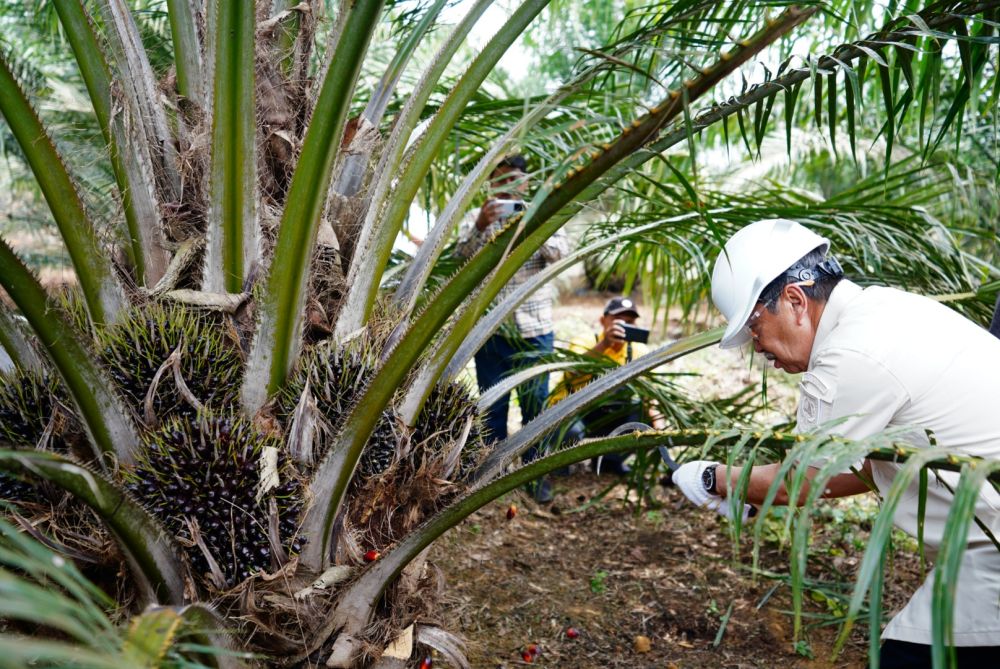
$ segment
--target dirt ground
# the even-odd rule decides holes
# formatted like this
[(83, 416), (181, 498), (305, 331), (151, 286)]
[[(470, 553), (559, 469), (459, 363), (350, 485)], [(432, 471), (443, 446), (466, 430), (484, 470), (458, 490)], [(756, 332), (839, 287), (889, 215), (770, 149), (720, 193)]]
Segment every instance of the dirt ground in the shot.
[[(751, 539), (742, 540), (737, 560), (724, 521), (712, 512), (692, 508), (675, 488), (658, 488), (655, 502), (636, 511), (624, 505), (625, 487), (620, 485), (596, 503), (587, 503), (616, 479), (585, 471), (555, 479), (557, 496), (551, 505), (539, 506), (523, 493), (512, 494), (477, 513), (437, 543), (430, 558), (447, 580), (441, 623), (466, 637), (471, 665), (477, 669), (531, 666), (577, 668), (656, 667), (662, 669), (809, 667), (866, 667), (867, 635), (865, 620), (860, 621), (840, 657), (829, 659), (839, 627), (830, 624), (831, 614), (849, 593), (851, 573), (861, 560), (868, 524), (813, 522), (817, 528), (808, 577), (824, 582), (806, 595), (805, 633), (795, 652), (787, 551), (770, 541), (762, 545), (758, 577), (751, 575)], [(919, 582), (919, 566), (911, 553), (897, 553), (886, 584), (888, 612), (900, 607)], [(523, 656), (533, 643), (540, 651), (529, 664)], [(518, 510), (513, 519), (506, 518), (512, 503)], [(574, 639), (567, 632), (570, 627), (579, 633)]]
[[(795, 644), (787, 548), (781, 546), (777, 532), (766, 532), (757, 576), (751, 572), (751, 538), (743, 538), (736, 556), (724, 521), (712, 512), (692, 508), (675, 488), (656, 487), (654, 499), (637, 510), (624, 504), (625, 485), (606, 490), (617, 478), (597, 476), (580, 464), (569, 477), (555, 478), (556, 501), (539, 507), (525, 493), (512, 494), (486, 507), (437, 542), (430, 559), (444, 573), (446, 597), (438, 623), (466, 637), (468, 658), (475, 669), (504, 669), (528, 665), (578, 669), (650, 667), (664, 669), (867, 667), (867, 622), (860, 620), (841, 654), (831, 661), (831, 652), (839, 629), (834, 616), (844, 610), (874, 513), (873, 501), (831, 503), (823, 516), (814, 519), (814, 538), (807, 577), (818, 584), (806, 594), (804, 632)], [(738, 352), (711, 347), (675, 362), (671, 369), (697, 374), (686, 379), (696, 397), (718, 396), (761, 381), (761, 369)], [(594, 329), (608, 295), (588, 294), (562, 299), (554, 311), (557, 345)], [(920, 582), (919, 565), (911, 551), (895, 554), (886, 581), (885, 618), (900, 607)], [(768, 373), (768, 411), (759, 419), (766, 423), (787, 419), (795, 412), (796, 379), (774, 371)], [(653, 344), (681, 336), (686, 328), (675, 318), (652, 325), (649, 310), (640, 306), (641, 325), (653, 328)], [(688, 325), (688, 331), (710, 328), (703, 310), (697, 323)], [(516, 430), (519, 416), (515, 405), (511, 412), (510, 430)], [(513, 520), (506, 517), (511, 504), (519, 508)], [(525, 656), (533, 643), (539, 654)], [(567, 632), (571, 627), (579, 633), (574, 639)]]

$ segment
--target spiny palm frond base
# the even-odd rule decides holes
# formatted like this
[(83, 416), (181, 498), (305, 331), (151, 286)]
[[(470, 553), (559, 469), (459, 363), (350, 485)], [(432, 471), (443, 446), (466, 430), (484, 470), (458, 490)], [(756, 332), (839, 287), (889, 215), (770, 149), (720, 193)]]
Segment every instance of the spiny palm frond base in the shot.
[(314, 254), (310, 276), (310, 287), (307, 307), (305, 339), (309, 342), (318, 342), (329, 337), (333, 331), (333, 322), (345, 294), (345, 282), (340, 253), (332, 246), (319, 244)]

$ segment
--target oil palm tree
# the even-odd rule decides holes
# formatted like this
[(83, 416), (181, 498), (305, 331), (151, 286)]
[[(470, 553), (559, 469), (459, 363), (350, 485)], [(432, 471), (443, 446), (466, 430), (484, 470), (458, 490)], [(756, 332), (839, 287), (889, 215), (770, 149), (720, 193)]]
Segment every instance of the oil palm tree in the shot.
[[(836, 13), (803, 3), (676, 0), (629, 11), (606, 45), (587, 51), (570, 78), (551, 93), (525, 101), (497, 99), (481, 89), (501, 57), (545, 8), (547, 0), (525, 0), (443, 90), (445, 71), (491, 0), (472, 1), (446, 36), (431, 30), (446, 3), (343, 2), (326, 26), (321, 3), (166, 0), (172, 64), (155, 68), (134, 11), (124, 0), (51, 0), (91, 101), (115, 187), (115, 212), (97, 217), (75, 182), (71, 155), (61, 155), (16, 75), (19, 54), (8, 51), (0, 60), (0, 110), (49, 207), (80, 283), (78, 295), (48, 295), (7, 241), (0, 242), (0, 280), (15, 308), (0, 311), (0, 341), (17, 368), (3, 383), (0, 465), (5, 497), (19, 503), (11, 518), (94, 577), (130, 617), (152, 604), (167, 607), (162, 618), (135, 617), (131, 629), (152, 629), (146, 642), (163, 651), (142, 661), (303, 666), (406, 666), (416, 642), (439, 647), (461, 664), (453, 639), (437, 628), (415, 624), (435, 601), (422, 556), (432, 541), (485, 503), (555, 468), (604, 453), (672, 444), (741, 449), (757, 436), (739, 428), (708, 431), (677, 423), (669, 434), (622, 436), (582, 443), (507, 473), (520, 454), (607, 392), (679, 356), (718, 341), (718, 330), (696, 334), (604, 375), (499, 445), (484, 443), (473, 398), (457, 379), (473, 351), (541, 280), (486, 312), (504, 284), (550, 235), (591, 202), (637, 196), (626, 184), (675, 145), (691, 149), (698, 136), (752, 111), (759, 142), (776, 98), (839, 71), (866, 93), (873, 85), (857, 62), (874, 62), (886, 120), (902, 112), (886, 88), (916, 100), (939, 79), (915, 77), (907, 54), (918, 44), (956, 43), (962, 56), (937, 66), (976, 92), (982, 89), (996, 2), (946, 2), (885, 12), (886, 25), (864, 39)], [(457, 268), (441, 255), (457, 223), (496, 163), (517, 147), (545, 157), (530, 206), (469, 261)], [(787, 62), (765, 81), (700, 111), (699, 105), (751, 59), (773, 56), (780, 40), (812, 20), (856, 38), (795, 66)], [(467, 162), (419, 253), (388, 276), (394, 242), (417, 196), (435, 193), (435, 178), (449, 168), (452, 139), (479, 134), (489, 139)], [(232, 654), (174, 647), (174, 634), (156, 634), (164, 620), (178, 626), (188, 610)], [(595, 238), (556, 268), (656, 229), (683, 229), (675, 216)], [(958, 93), (952, 105), (925, 105), (941, 134), (979, 95)], [(373, 39), (388, 34), (398, 41), (390, 61), (376, 77), (365, 67)], [(690, 189), (691, 208), (711, 237), (723, 234), (722, 219)], [(397, 90), (413, 53), (438, 47), (412, 88)], [(32, 646), (40, 663), (59, 664), (66, 640)], [(969, 276), (942, 261), (937, 285), (969, 285)], [(27, 614), (10, 631), (37, 634), (52, 623)], [(761, 441), (776, 448), (800, 443), (778, 434)], [(765, 216), (769, 208), (747, 200), (735, 206)], [(694, 412), (683, 419), (696, 426), (712, 419)], [(918, 240), (923, 231), (910, 229), (894, 239)]]

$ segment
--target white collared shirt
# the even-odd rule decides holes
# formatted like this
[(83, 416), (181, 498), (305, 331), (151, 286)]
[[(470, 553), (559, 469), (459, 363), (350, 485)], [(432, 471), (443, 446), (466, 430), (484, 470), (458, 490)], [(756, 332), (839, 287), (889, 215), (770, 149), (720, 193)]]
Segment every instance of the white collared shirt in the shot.
[[(884, 287), (863, 288), (845, 279), (834, 289), (821, 317), (807, 368), (801, 379), (798, 430), (806, 433), (834, 419), (843, 421), (825, 430), (854, 439), (863, 439), (891, 427), (909, 428), (907, 440), (919, 448), (930, 445), (925, 432), (930, 430), (937, 444), (955, 453), (1000, 460), (1000, 339), (935, 300)], [(977, 526), (972, 523), (957, 589), (954, 624), (954, 643), (959, 646), (1000, 645), (1000, 552)], [(905, 607), (888, 625), (882, 637), (924, 644), (931, 640), (931, 574)], [(925, 548), (932, 558), (939, 546), (952, 499), (951, 493), (932, 475), (929, 479), (924, 531)], [(1000, 495), (987, 483), (983, 488), (976, 509), (976, 516), (1000, 538)], [(916, 537), (918, 480), (911, 482), (894, 516), (895, 525)], [(884, 494), (901, 465), (872, 460), (874, 482)], [(954, 490), (960, 475), (941, 471), (940, 477)]]

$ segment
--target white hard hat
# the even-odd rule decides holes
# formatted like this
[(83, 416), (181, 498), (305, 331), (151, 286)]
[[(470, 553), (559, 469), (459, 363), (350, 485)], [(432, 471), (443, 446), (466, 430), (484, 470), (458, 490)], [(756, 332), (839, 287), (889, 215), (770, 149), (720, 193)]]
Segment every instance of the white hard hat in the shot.
[(825, 252), (830, 248), (829, 240), (820, 236), (794, 221), (783, 219), (771, 219), (755, 222), (741, 229), (729, 239), (716, 261), (712, 278), (712, 298), (716, 307), (726, 317), (728, 325), (720, 343), (720, 348), (733, 348), (747, 343), (751, 337), (744, 327), (764, 288), (806, 254), (820, 247)]

